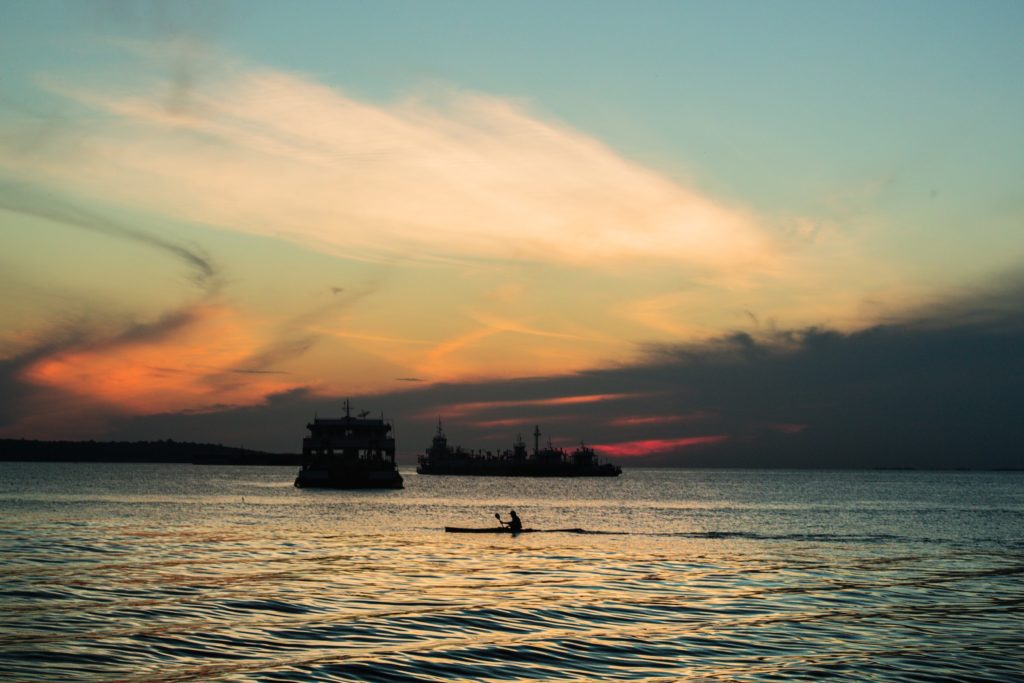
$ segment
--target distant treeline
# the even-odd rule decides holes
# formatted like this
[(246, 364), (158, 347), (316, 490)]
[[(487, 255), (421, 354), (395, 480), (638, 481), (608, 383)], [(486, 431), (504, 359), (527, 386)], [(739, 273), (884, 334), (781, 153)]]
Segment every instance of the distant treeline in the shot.
[(120, 441), (47, 441), (20, 439), (0, 439), (0, 461), (63, 462), (129, 462), (213, 464), (238, 465), (300, 465), (302, 456), (295, 454), (270, 453), (220, 445), (175, 441), (171, 440), (124, 442)]

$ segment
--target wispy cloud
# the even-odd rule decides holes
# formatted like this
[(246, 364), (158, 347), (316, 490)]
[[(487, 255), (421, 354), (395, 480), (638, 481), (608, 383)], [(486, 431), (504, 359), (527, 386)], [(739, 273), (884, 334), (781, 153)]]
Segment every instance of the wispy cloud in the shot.
[(769, 425), (769, 428), (781, 433), (788, 434), (798, 434), (804, 431), (808, 428), (808, 424), (788, 423), (776, 423)]
[(564, 414), (557, 415), (555, 414), (534, 415), (512, 418), (489, 419), (472, 421), (467, 423), (474, 427), (486, 429), (499, 427), (503, 428), (507, 427), (530, 428), (541, 423), (547, 424), (562, 423), (579, 420), (580, 415)]
[(640, 440), (612, 443), (594, 444), (593, 448), (602, 454), (612, 457), (639, 457), (674, 451), (697, 446), (718, 444), (726, 441), (729, 437), (725, 435), (704, 435), (686, 437)]
[(270, 361), (280, 353), (295, 353), (293, 348), (267, 348), (252, 329), (231, 310), (215, 306), (197, 306), (166, 315), (156, 322), (134, 325), (110, 339), (88, 339), (41, 355), (22, 368), (21, 377), (36, 385), (54, 388), (132, 413), (153, 413), (190, 409), (212, 409), (218, 406), (259, 402), (267, 395), (296, 387), (300, 383), (294, 378), (252, 370), (267, 370), (257, 366)]
[[(388, 104), (371, 104), (297, 74), (256, 67), (226, 58), (189, 86), (188, 107), (168, 107), (166, 93), (175, 89), (159, 76), (126, 88), (104, 82), (81, 88), (50, 78), (46, 87), (80, 104), (111, 115), (106, 127), (95, 127), (75, 158), (55, 160), (32, 159), (36, 172), (108, 195), (114, 187), (119, 198), (143, 207), (240, 231), (274, 235), (318, 249), (377, 259), (487, 259), (599, 266), (639, 259), (686, 264), (705, 273), (764, 266), (775, 257), (772, 242), (754, 214), (632, 163), (595, 139), (531, 112), (525, 104), (493, 96), (455, 91)], [(106, 163), (86, 179), (79, 172), (92, 155), (102, 155)]]
[[(327, 273), (318, 285), (329, 299), (350, 303), (372, 291), (375, 304), (341, 320), (326, 306), (299, 320), (284, 309), (283, 274), (262, 273), (275, 293), (277, 311), (262, 301), (245, 301), (247, 312), (288, 324), (297, 332), (265, 334), (261, 344), (290, 343), (308, 336), (328, 335), (350, 355), (313, 353), (302, 377), (314, 384), (325, 368), (332, 378), (358, 378), (359, 388), (410, 376), (441, 382), (563, 374), (636, 359), (640, 342), (714, 337), (722, 327), (722, 301), (738, 288), (750, 292), (765, 281), (790, 281), (792, 262), (771, 221), (747, 206), (717, 197), (693, 182), (669, 176), (624, 156), (596, 138), (542, 114), (530, 102), (440, 87), (390, 102), (364, 100), (308, 76), (250, 64), (203, 45), (199, 62), (188, 56), (197, 50), (185, 35), (179, 40), (114, 44), (137, 60), (132, 74), (43, 75), (38, 82), (76, 113), (61, 124), (76, 129), (75, 142), (0, 154), (0, 173), (49, 196), (74, 195), (131, 215), (152, 216), (154, 224), (232, 232), (289, 242), (288, 252), (322, 267), (325, 253), (388, 282), (389, 292), (374, 281), (363, 287)], [(106, 227), (187, 261), (195, 282), (212, 293), (228, 281), (201, 250), (167, 237)], [(230, 241), (266, 250), (267, 239)], [(238, 255), (221, 255), (225, 265)]]
[[(400, 384), (457, 383), (540, 376), (569, 378), (595, 368), (636, 365), (650, 339), (678, 352), (695, 338), (716, 339), (733, 323), (720, 312), (731, 309), (747, 325), (773, 330), (777, 314), (746, 298), (772, 299), (787, 282), (810, 294), (779, 296), (792, 309), (812, 304), (828, 311), (835, 300), (783, 250), (789, 247), (757, 212), (627, 158), (593, 137), (542, 114), (528, 102), (452, 89), (389, 102), (368, 102), (304, 75), (256, 66), (209, 51), (203, 52), (202, 74), (158, 71), (169, 60), (156, 47), (131, 46), (143, 65), (132, 78), (115, 79), (97, 71), (82, 79), (50, 75), (39, 82), (77, 114), (61, 121), (80, 130), (74, 144), (15, 149), (0, 135), (0, 176), (20, 179), (0, 189), (2, 208), (149, 246), (154, 258), (177, 258), (194, 285), (181, 305), (135, 314), (126, 329), (184, 311), (195, 317), (150, 339), (60, 347), (20, 368), (23, 380), (95, 395), (96, 399), (136, 412), (257, 403), (268, 395), (297, 389), (386, 391)], [(290, 275), (267, 271), (265, 286), (251, 288), (245, 305), (219, 263), (192, 243), (136, 228), (126, 216), (151, 216), (151, 224), (270, 237), (304, 247), (286, 247), (295, 267), (313, 263), (325, 273), (315, 285), (321, 306), (293, 304)], [(507, 419), (529, 408), (608, 404), (651, 395), (626, 383), (494, 400), (456, 400), (421, 414)], [(58, 199), (70, 195), (122, 211), (110, 221)], [(268, 240), (220, 234), (209, 243), (267, 247)], [(644, 407), (622, 405), (607, 419), (643, 418)], [(361, 269), (366, 283), (346, 280), (341, 268)], [(657, 404), (651, 415), (664, 415), (677, 407)], [(714, 403), (695, 402), (684, 408), (692, 413)], [(374, 278), (387, 271), (389, 291)], [(769, 416), (780, 424), (799, 418)]]
[(510, 408), (547, 406), (551, 407), (589, 404), (619, 400), (643, 396), (643, 394), (621, 393), (609, 393), (605, 394), (593, 394), (564, 396), (530, 399), (484, 401), (453, 404), (436, 408), (433, 413), (452, 417), (462, 417), (478, 413)]
[(613, 419), (610, 424), (617, 426), (640, 426), (666, 424), (684, 422), (698, 422), (707, 420), (716, 417), (715, 413), (708, 411), (696, 411), (684, 414), (666, 415), (630, 416), (626, 416)]
[[(374, 410), (382, 409), (400, 425), (399, 455), (408, 463), (430, 443), (441, 407), (467, 405), (471, 411), (458, 419), (441, 413), (450, 439), (473, 448), (505, 448), (518, 426), (558, 422), (555, 441), (600, 444), (606, 456), (628, 459), (630, 465), (717, 467), (975, 467), (1024, 468), (1024, 423), (1020, 418), (1020, 397), (1024, 391), (1024, 287), (1014, 285), (948, 302), (851, 334), (823, 328), (775, 332), (772, 339), (723, 338), (719, 343), (660, 348), (642, 363), (553, 377), (460, 384), (415, 385), (393, 393), (351, 396), (358, 404)], [(91, 424), (92, 434), (132, 438), (185, 434), (215, 442), (231, 437), (278, 450), (294, 449), (302, 426), (315, 411), (340, 410), (341, 399), (296, 389), (272, 395), (264, 402), (224, 407), (222, 411), (178, 411)], [(77, 403), (50, 395), (27, 404), (39, 415), (48, 415), (33, 430), (8, 428), (5, 434), (50, 437), (58, 426), (67, 433), (67, 424), (53, 418)], [(0, 419), (20, 389), (10, 383), (11, 373), (39, 358), (0, 361)], [(629, 425), (611, 424), (619, 416), (664, 415), (668, 405), (679, 415), (708, 414), (707, 420)], [(531, 397), (591, 397), (621, 395), (615, 400), (533, 407)]]
[(190, 247), (123, 223), (87, 209), (60, 196), (23, 183), (0, 182), (0, 209), (57, 222), (67, 226), (98, 233), (150, 247), (183, 262), (191, 271), (194, 282), (208, 294), (213, 295), (220, 286), (218, 273), (210, 258), (194, 247)]

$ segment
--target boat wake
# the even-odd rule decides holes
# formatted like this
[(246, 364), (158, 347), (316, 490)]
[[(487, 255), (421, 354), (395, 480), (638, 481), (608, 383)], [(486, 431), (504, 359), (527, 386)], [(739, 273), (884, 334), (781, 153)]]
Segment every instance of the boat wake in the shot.
[(544, 533), (554, 533), (588, 535), (621, 536), (666, 537), (713, 540), (789, 541), (815, 543), (856, 543), (861, 544), (890, 543), (910, 543), (915, 541), (923, 543), (950, 543), (949, 539), (934, 538), (910, 538), (888, 534), (834, 534), (824, 533), (786, 534), (767, 534), (755, 532), (733, 531), (647, 532), (643, 531), (595, 530), (579, 528), (536, 529), (527, 527), (515, 533), (506, 527), (484, 527), (480, 528), (445, 526), (443, 530), (447, 533), (482, 534), (502, 534), (515, 536), (521, 534)]

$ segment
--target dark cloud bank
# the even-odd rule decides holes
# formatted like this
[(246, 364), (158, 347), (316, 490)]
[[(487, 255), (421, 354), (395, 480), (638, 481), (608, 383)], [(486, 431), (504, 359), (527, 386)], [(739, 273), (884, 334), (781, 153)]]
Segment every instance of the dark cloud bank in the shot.
[[(395, 420), (401, 459), (408, 463), (426, 446), (440, 416), (451, 440), (469, 447), (506, 448), (518, 431), (528, 435), (535, 423), (565, 445), (582, 438), (594, 444), (707, 436), (726, 436), (715, 443), (685, 447), (621, 461), (641, 465), (784, 467), (1024, 468), (1024, 287), (1018, 281), (997, 291), (950, 301), (913, 316), (847, 334), (821, 328), (775, 333), (759, 338), (741, 332), (702, 346), (664, 346), (650, 349), (647, 362), (559, 377), (460, 385), (436, 385), (383, 395), (352, 397), (355, 408), (382, 411)], [(320, 416), (340, 414), (343, 388), (339, 386), (339, 399), (331, 401), (300, 390), (270, 397), (265, 405), (194, 414), (169, 414), (113, 420), (101, 438), (137, 439), (172, 438), (293, 452), (299, 449), (306, 422), (317, 412)], [(522, 402), (562, 396), (628, 393), (629, 397), (586, 403), (551, 405), (498, 405), (466, 411), (451, 406), (496, 401)], [(622, 417), (671, 417), (675, 420), (615, 424)], [(0, 378), (4, 392), (16, 390), (16, 379)]]

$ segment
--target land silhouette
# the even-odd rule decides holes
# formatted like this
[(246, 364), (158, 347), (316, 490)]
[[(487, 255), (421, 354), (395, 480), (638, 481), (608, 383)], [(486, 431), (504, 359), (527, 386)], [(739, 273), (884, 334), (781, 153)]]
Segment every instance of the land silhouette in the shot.
[(19, 439), (0, 439), (0, 461), (57, 462), (168, 463), (182, 463), (220, 465), (273, 465), (288, 466), (301, 464), (300, 454), (276, 453), (205, 443), (183, 442), (170, 439), (151, 441), (54, 441)]

